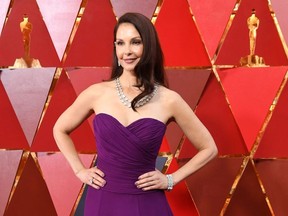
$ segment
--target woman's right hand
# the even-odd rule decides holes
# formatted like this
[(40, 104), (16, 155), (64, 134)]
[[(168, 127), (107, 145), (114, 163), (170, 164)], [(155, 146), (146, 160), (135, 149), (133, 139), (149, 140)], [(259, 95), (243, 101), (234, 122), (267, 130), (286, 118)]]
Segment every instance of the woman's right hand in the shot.
[(96, 167), (94, 167), (87, 169), (83, 169), (77, 172), (76, 175), (82, 182), (91, 186), (96, 189), (99, 189), (100, 187), (104, 187), (104, 186), (106, 183), (105, 179), (104, 181), (104, 176), (105, 176), (103, 172), (95, 166)]

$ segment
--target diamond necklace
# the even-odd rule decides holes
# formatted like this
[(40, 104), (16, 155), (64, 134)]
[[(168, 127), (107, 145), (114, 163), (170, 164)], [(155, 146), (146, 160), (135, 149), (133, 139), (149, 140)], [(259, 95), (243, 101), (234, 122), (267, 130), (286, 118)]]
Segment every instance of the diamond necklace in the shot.
[[(115, 79), (117, 92), (121, 102), (126, 106), (130, 108), (131, 108), (131, 102), (132, 102), (124, 93), (121, 85), (120, 82), (119, 78), (117, 78)], [(155, 85), (154, 88), (153, 92), (150, 94), (145, 96), (138, 101), (137, 102), (135, 105), (135, 108), (141, 107), (142, 106), (149, 102), (153, 97), (156, 93), (158, 89), (158, 85)]]

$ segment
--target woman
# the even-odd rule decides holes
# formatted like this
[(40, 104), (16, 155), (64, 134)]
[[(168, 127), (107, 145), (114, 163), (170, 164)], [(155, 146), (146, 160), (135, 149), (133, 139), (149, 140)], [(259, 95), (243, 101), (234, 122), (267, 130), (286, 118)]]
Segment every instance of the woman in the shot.
[[(165, 87), (165, 80), (163, 62), (163, 57), (157, 34), (151, 21), (143, 15), (135, 13), (128, 13), (120, 17), (114, 31), (114, 60), (112, 70), (111, 80), (92, 85), (82, 92), (75, 101), (59, 118), (54, 127), (54, 136), (58, 146), (68, 161), (76, 175), (83, 183), (89, 185), (85, 205), (85, 215), (123, 215), (127, 216), (148, 215), (162, 216), (173, 215), (165, 197), (164, 190), (170, 190), (179, 182), (199, 169), (217, 155), (217, 149), (210, 134), (183, 99), (176, 93)], [(170, 120), (175, 120), (188, 138), (199, 151), (188, 163), (173, 173), (166, 175), (155, 169), (155, 161), (166, 129), (166, 125)], [(97, 114), (93, 122), (97, 144), (97, 167), (85, 168), (79, 158), (69, 134), (93, 113)]]

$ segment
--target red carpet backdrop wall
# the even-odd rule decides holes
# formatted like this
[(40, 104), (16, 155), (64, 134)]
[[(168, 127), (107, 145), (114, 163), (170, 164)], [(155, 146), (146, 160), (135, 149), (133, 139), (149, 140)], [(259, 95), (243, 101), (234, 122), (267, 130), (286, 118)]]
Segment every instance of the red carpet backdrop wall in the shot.
[[(0, 185), (0, 216), (33, 215), (52, 216), (83, 215), (83, 201), (85, 197), (85, 186), (76, 178), (57, 147), (52, 136), (52, 127), (58, 117), (74, 100), (80, 92), (91, 84), (99, 82), (109, 77), (113, 46), (113, 28), (118, 17), (127, 11), (140, 12), (149, 17), (157, 29), (164, 53), (166, 70), (171, 88), (181, 94), (198, 116), (211, 132), (219, 149), (219, 156), (206, 166), (175, 187), (172, 192), (167, 192), (167, 197), (175, 216), (214, 216), (218, 215), (237, 216), (288, 215), (288, 89), (287, 78), (288, 60), (287, 56), (288, 24), (287, 20), (288, 2), (284, 0), (123, 0), (1, 0), (0, 7)], [(159, 154), (158, 161), (163, 172), (172, 172), (192, 157), (196, 152), (176, 124), (170, 123)], [(71, 134), (85, 166), (93, 166), (97, 154), (91, 122), (92, 117)], [(249, 31), (247, 19), (252, 16), (253, 8), (258, 19), (253, 25), (258, 29)], [(20, 24), (26, 20), (33, 25), (27, 25), (26, 32), (20, 30)]]

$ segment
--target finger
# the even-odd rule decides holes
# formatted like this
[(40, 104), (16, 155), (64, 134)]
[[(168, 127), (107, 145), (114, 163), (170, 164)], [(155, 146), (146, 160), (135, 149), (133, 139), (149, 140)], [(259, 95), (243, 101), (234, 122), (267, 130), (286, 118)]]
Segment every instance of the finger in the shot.
[(95, 167), (90, 168), (94, 171), (92, 172), (94, 172), (99, 175), (99, 176), (104, 177), (105, 175), (99, 168), (98, 169), (96, 165)]
[(151, 177), (155, 174), (156, 171), (153, 171), (145, 173), (138, 177), (139, 180)]

